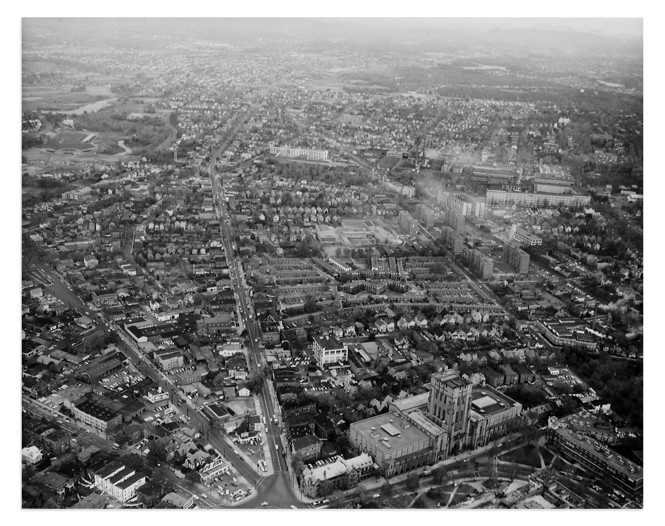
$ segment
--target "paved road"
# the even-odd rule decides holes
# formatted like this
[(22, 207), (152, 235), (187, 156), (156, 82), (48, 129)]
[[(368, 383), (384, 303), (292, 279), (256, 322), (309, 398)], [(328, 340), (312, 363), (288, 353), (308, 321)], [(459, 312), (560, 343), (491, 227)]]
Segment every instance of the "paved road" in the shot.
[[(235, 255), (233, 248), (233, 236), (230, 217), (226, 204), (223, 190), (213, 168), (217, 159), (229, 145), (240, 128), (251, 116), (256, 106), (252, 104), (236, 120), (237, 124), (211, 157), (207, 169), (212, 185), (213, 197), (216, 203), (216, 210), (220, 223), (222, 239), (233, 288), (236, 294), (242, 324), (248, 332), (248, 364), (251, 374), (261, 374), (265, 369), (265, 362), (259, 342), (261, 337), (259, 327), (255, 320), (248, 289), (244, 277), (241, 263)], [(289, 507), (299, 503), (291, 481), (281, 439), (281, 429), (275, 420), (279, 421), (279, 414), (275, 409), (265, 382), (258, 394), (262, 414), (266, 419), (267, 444), (274, 474), (267, 477), (261, 477), (262, 481), (256, 484), (257, 492), (254, 498), (243, 503), (242, 507), (256, 507), (259, 502), (269, 502), (272, 506)]]

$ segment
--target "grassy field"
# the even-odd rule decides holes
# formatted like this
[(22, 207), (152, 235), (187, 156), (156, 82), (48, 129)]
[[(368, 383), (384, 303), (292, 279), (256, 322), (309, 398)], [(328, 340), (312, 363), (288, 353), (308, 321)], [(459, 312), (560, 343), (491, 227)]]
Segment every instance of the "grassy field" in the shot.
[(472, 496), (478, 493), (476, 489), (469, 485), (464, 483), (462, 483), (459, 487), (453, 499), (450, 504), (451, 507), (455, 505), (459, 504), (464, 501), (467, 497)]
[(71, 92), (71, 86), (55, 87), (46, 86), (48, 87), (27, 87), (23, 89), (22, 98), (23, 111), (71, 111), (87, 104), (106, 99), (110, 97), (108, 90), (100, 89), (94, 89), (90, 91), (78, 92)]
[(43, 146), (48, 149), (60, 150), (63, 149), (72, 149), (85, 150), (93, 147), (93, 145), (89, 143), (84, 143), (82, 142), (89, 134), (81, 132), (71, 131), (61, 131), (49, 139), (47, 143)]
[(499, 459), (504, 461), (527, 465), (539, 468), (541, 467), (540, 458), (538, 454), (538, 448), (532, 444), (528, 444), (523, 447), (513, 450), (500, 456)]

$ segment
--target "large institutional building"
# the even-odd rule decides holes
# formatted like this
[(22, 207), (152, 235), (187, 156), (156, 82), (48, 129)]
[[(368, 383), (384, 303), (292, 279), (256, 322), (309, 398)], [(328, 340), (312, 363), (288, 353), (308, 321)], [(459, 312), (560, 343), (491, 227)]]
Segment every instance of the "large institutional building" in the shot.
[(394, 402), (389, 407), (389, 412), (350, 424), (350, 443), (357, 451), (370, 455), (386, 477), (391, 477), (446, 458), (452, 453), (467, 448), (475, 449), (517, 430), (521, 420), (521, 405), (503, 394), (488, 386), (476, 386), (460, 377), (456, 371), (449, 370), (432, 376), (430, 392)]
[(269, 149), (271, 154), (283, 157), (294, 158), (303, 157), (308, 160), (319, 161), (327, 161), (329, 153), (327, 150), (320, 150), (297, 148), (293, 148), (286, 146), (276, 147), (278, 146), (273, 146)]

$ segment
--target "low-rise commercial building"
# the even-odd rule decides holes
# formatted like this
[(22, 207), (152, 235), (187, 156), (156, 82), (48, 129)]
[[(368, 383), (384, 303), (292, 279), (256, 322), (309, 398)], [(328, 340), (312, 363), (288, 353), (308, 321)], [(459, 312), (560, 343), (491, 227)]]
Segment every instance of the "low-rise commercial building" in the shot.
[(87, 399), (77, 404), (69, 406), (75, 420), (94, 430), (101, 435), (104, 436), (112, 429), (119, 425), (122, 421), (122, 417), (120, 413), (93, 400)]
[(315, 465), (307, 465), (303, 471), (300, 482), (301, 490), (304, 495), (310, 498), (320, 497), (319, 490), (324, 483), (330, 483), (333, 489), (339, 489), (344, 490), (354, 488), (362, 481), (369, 477), (374, 473), (376, 465), (371, 457), (364, 452), (359, 455), (349, 459), (345, 459), (341, 457), (336, 457), (327, 462), (322, 462)]
[(346, 344), (341, 342), (334, 336), (325, 336), (323, 337), (315, 337), (312, 347), (315, 359), (320, 366), (330, 365), (339, 362), (346, 362), (348, 359), (348, 348)]

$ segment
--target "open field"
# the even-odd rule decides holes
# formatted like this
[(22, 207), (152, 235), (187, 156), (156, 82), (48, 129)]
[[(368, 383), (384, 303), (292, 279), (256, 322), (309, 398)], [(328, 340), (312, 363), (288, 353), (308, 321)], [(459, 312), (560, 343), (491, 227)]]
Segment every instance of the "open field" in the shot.
[(87, 138), (90, 134), (82, 132), (72, 131), (60, 131), (48, 140), (43, 147), (47, 149), (60, 150), (71, 149), (82, 150), (93, 149), (94, 145), (89, 142), (84, 143), (83, 140)]
[(27, 112), (32, 111), (64, 111), (68, 112), (77, 110), (84, 106), (108, 99), (113, 97), (108, 88), (102, 87), (93, 87), (82, 92), (71, 92), (71, 86), (54, 87), (50, 86), (44, 86), (42, 87), (24, 87), (22, 94), (22, 109)]

